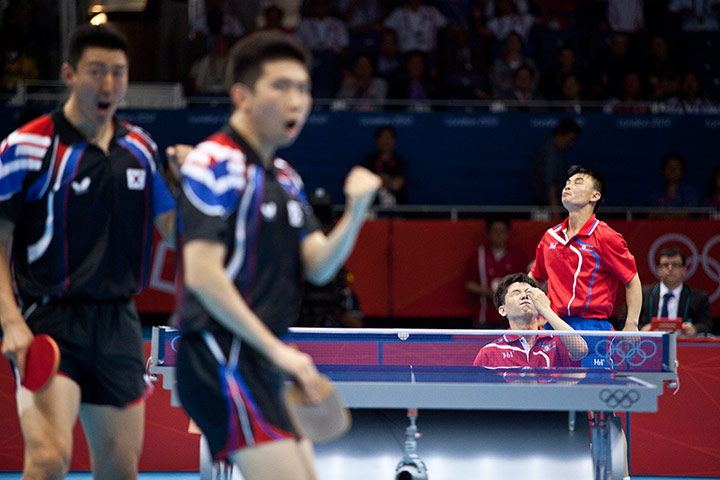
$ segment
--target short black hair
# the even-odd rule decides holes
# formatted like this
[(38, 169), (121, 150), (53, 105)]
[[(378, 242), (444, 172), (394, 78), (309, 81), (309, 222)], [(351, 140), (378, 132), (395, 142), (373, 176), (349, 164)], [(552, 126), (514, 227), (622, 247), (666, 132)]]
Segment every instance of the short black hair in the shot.
[(229, 57), (231, 84), (242, 83), (250, 88), (254, 88), (255, 83), (262, 74), (263, 68), (265, 63), (278, 60), (294, 60), (304, 65), (310, 73), (312, 62), (311, 57), (308, 51), (297, 38), (291, 35), (277, 31), (261, 31), (249, 35), (238, 42), (231, 50)]
[(503, 223), (509, 230), (511, 226), (511, 221), (508, 217), (504, 216), (496, 215), (491, 215), (486, 220), (486, 231), (489, 231), (492, 224), (497, 223)]
[(552, 134), (553, 136), (571, 133), (575, 133), (578, 136), (580, 132), (580, 127), (574, 119), (570, 118), (563, 118), (553, 130)]
[(374, 135), (374, 139), (377, 141), (384, 132), (386, 131), (390, 132), (394, 139), (395, 137), (396, 139), (396, 133), (395, 128), (388, 124), (384, 125), (382, 125), (376, 128)]
[(517, 273), (513, 274), (509, 274), (502, 278), (494, 292), (493, 297), (496, 309), (505, 304), (505, 296), (507, 295), (507, 291), (510, 285), (514, 283), (526, 283), (533, 287), (537, 287), (535, 282), (527, 273)]
[(606, 195), (606, 183), (605, 176), (598, 170), (588, 166), (582, 165), (572, 165), (568, 171), (568, 179), (576, 174), (582, 174), (590, 176), (593, 180), (595, 189), (600, 192), (601, 196), (594, 206), (594, 212), (598, 212), (597, 211), (604, 200)]
[(661, 257), (669, 257), (680, 256), (682, 260), (682, 265), (685, 266), (686, 264), (686, 257), (684, 253), (680, 249), (676, 247), (669, 247), (660, 251), (657, 255), (656, 260), (656, 264), (659, 265)]
[(678, 160), (681, 164), (684, 172), (687, 167), (687, 161), (685, 157), (681, 153), (677, 152), (670, 152), (662, 156), (661, 162), (661, 168), (664, 169), (670, 161), (670, 160), (674, 159)]
[(128, 44), (126, 37), (112, 26), (105, 24), (99, 25), (85, 24), (75, 28), (69, 36), (68, 49), (66, 56), (66, 60), (73, 68), (77, 68), (77, 65), (86, 48), (95, 47), (113, 50), (122, 50), (129, 59)]

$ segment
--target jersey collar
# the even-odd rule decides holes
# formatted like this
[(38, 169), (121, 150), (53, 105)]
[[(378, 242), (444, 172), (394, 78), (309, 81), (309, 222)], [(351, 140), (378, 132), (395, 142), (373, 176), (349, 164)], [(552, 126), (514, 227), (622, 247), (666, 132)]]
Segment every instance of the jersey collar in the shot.
[[(251, 147), (241, 134), (236, 131), (230, 124), (226, 124), (222, 131), (227, 135), (242, 149), (245, 154), (247, 162), (265, 168), (265, 167), (257, 152)], [(274, 170), (274, 160), (273, 163), (273, 167), (269, 170)]]
[[(570, 240), (567, 236), (569, 217), (566, 217), (563, 222), (550, 230), (550, 233), (564, 245)], [(599, 223), (599, 221), (594, 213), (591, 216), (581, 228), (575, 236), (577, 237), (581, 236), (586, 237), (592, 234)]]
[[(67, 145), (82, 142), (88, 142), (88, 139), (67, 119), (61, 107), (53, 112), (53, 122), (55, 126), (55, 130), (59, 136), (61, 142)], [(128, 134), (129, 130), (116, 116), (112, 116), (113, 128), (113, 141)]]

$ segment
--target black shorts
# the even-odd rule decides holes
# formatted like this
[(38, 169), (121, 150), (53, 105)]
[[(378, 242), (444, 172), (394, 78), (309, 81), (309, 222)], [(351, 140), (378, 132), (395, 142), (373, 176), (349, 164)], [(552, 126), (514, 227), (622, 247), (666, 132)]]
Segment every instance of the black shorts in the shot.
[(86, 403), (124, 407), (143, 399), (146, 391), (145, 370), (145, 356), (141, 326), (134, 304), (128, 298), (106, 302), (58, 300), (31, 302), (23, 301), (23, 315), (34, 334), (44, 333), (53, 337), (59, 346), (61, 357), (59, 372), (75, 381), (81, 387), (81, 402)]
[[(179, 342), (176, 367), (177, 389), (183, 407), (206, 437), (214, 460), (224, 460), (233, 451), (267, 442), (293, 438), (297, 438), (281, 399), (285, 375), (256, 351), (247, 345), (241, 345), (237, 368), (233, 370), (219, 364), (201, 334), (185, 334)], [(215, 338), (224, 358), (228, 358), (231, 349), (232, 335), (228, 333), (215, 334)]]

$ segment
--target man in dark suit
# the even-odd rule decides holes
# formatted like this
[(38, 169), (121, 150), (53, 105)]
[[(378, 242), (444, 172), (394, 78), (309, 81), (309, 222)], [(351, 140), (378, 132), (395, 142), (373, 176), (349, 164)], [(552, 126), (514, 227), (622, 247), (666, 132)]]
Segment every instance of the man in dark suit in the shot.
[(682, 282), (687, 271), (686, 258), (682, 251), (674, 247), (661, 250), (657, 257), (657, 268), (661, 281), (652, 285), (643, 286), (643, 302), (639, 320), (640, 330), (649, 330), (652, 317), (682, 318), (682, 333), (691, 334), (705, 333), (711, 331), (712, 323), (708, 295), (701, 291), (694, 289)]

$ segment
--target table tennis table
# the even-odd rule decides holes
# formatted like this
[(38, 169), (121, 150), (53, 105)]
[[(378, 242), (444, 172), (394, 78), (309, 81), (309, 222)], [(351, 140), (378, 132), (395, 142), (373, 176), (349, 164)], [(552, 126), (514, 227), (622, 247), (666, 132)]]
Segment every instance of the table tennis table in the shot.
[[(489, 369), (472, 366), (472, 360), (479, 349), (493, 338), (501, 336), (507, 331), (356, 329), (322, 329), (294, 328), (283, 340), (310, 354), (321, 372), (329, 376), (353, 413), (354, 426), (346, 437), (330, 444), (316, 446), (316, 458), (320, 479), (325, 468), (334, 468), (337, 476), (338, 461), (350, 466), (359, 454), (373, 465), (381, 465), (388, 458), (387, 450), (402, 445), (402, 458), (395, 468), (395, 478), (413, 480), (428, 478), (428, 468), (419, 456), (437, 458), (432, 451), (445, 452), (446, 459), (462, 452), (456, 463), (468, 466), (459, 471), (442, 462), (444, 467), (434, 468), (433, 479), (444, 478), (439, 470), (453, 472), (447, 479), (480, 469), (479, 452), (489, 452), (496, 463), (520, 444), (535, 457), (557, 458), (556, 448), (544, 448), (542, 439), (555, 438), (553, 447), (566, 442), (567, 457), (547, 465), (547, 476), (534, 476), (523, 470), (524, 478), (622, 479), (625, 459), (620, 421), (611, 412), (655, 412), (666, 382), (676, 380), (674, 334), (654, 333), (630, 336), (620, 332), (613, 332), (607, 355), (615, 357), (615, 369)], [(167, 327), (154, 327), (149, 373), (163, 376), (163, 387), (174, 391), (174, 355), (178, 339), (177, 331)], [(404, 420), (405, 424), (404, 440), (380, 441), (371, 439), (392, 424), (394, 437)], [(359, 478), (378, 478), (374, 474), (358, 473), (365, 461), (356, 467), (343, 469), (343, 479), (355, 472)], [(575, 422), (575, 412), (594, 412), (590, 422)], [(509, 436), (517, 440), (509, 445), (498, 444), (497, 436)], [(498, 478), (508, 478), (508, 464), (496, 471)], [(608, 337), (608, 332), (580, 332), (584, 335)], [(576, 470), (562, 471), (568, 464), (577, 466)], [(392, 473), (385, 464), (385, 478), (391, 478)], [(419, 440), (419, 429), (426, 435)], [(482, 427), (494, 424), (489, 431)]]

